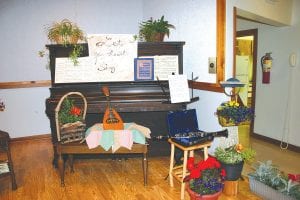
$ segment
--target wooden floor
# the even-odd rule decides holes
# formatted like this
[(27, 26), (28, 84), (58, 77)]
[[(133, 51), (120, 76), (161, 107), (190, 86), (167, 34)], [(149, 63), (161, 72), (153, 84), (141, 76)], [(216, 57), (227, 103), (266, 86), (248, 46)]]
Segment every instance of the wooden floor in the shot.
[[(171, 188), (165, 178), (168, 175), (169, 157), (161, 157), (149, 158), (149, 170), (148, 185), (144, 187), (143, 182), (141, 162), (140, 158), (135, 158), (120, 161), (108, 159), (87, 159), (75, 160), (74, 165), (75, 173), (70, 173), (69, 168), (66, 168), (65, 182), (65, 187), (60, 187), (60, 181), (57, 169), (52, 166), (52, 146), (49, 138), (44, 140), (17, 141), (12, 143), (12, 154), (18, 188), (16, 191), (12, 191), (9, 179), (5, 180), (0, 185), (0, 200), (7, 200), (86, 200), (147, 200), (160, 200), (160, 199), (173, 200), (180, 199), (180, 185), (175, 182), (175, 187)], [(219, 200), (236, 199), (260, 199), (249, 191), (249, 187), (247, 181), (239, 181), (239, 191), (237, 197), (230, 197), (223, 194)], [(270, 159), (277, 154), (278, 147), (269, 146), (265, 149), (266, 144), (256, 140), (252, 145), (258, 149), (260, 158), (267, 154)], [(289, 167), (300, 170), (299, 163), (300, 158), (299, 154), (294, 154), (287, 151), (286, 155), (293, 155), (289, 159), (293, 158), (293, 164)], [(286, 163), (285, 158), (281, 157), (281, 162)], [(186, 192), (185, 198), (189, 199)]]

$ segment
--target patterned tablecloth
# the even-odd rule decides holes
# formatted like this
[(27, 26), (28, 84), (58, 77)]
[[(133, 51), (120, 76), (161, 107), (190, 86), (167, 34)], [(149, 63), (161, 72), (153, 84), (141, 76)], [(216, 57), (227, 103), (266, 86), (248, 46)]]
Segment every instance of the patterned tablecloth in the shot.
[(150, 138), (150, 134), (151, 132), (149, 128), (139, 125), (135, 123), (124, 123), (124, 130), (103, 130), (103, 126), (101, 122), (96, 124), (86, 130), (86, 141), (89, 148), (90, 149), (98, 147), (99, 145), (104, 149), (107, 151), (111, 148), (113, 153), (121, 147), (124, 147), (130, 150), (133, 144), (134, 143), (145, 144), (146, 142), (146, 138)]

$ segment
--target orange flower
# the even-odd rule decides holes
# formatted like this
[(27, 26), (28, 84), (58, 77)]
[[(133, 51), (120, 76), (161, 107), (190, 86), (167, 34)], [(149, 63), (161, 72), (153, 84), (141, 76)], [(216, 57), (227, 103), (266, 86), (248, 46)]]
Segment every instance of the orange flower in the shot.
[(244, 149), (243, 148), (242, 144), (237, 144), (235, 147), (235, 148), (238, 153), (242, 153), (240, 152)]

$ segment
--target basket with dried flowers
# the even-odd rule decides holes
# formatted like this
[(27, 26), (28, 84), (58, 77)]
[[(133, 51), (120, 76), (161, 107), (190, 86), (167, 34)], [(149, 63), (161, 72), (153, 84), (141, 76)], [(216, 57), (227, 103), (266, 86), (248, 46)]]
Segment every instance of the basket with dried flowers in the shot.
[[(66, 94), (60, 99), (60, 100), (55, 110), (55, 115), (57, 135), (57, 139), (63, 144), (81, 140), (84, 139), (85, 135), (86, 126), (85, 121), (86, 112), (87, 108), (87, 102), (85, 97), (79, 92), (70, 92)], [(74, 98), (72, 99), (68, 97), (72, 95), (76, 95), (81, 97), (83, 103), (79, 103), (77, 104), (81, 106), (77, 106), (76, 107)]]

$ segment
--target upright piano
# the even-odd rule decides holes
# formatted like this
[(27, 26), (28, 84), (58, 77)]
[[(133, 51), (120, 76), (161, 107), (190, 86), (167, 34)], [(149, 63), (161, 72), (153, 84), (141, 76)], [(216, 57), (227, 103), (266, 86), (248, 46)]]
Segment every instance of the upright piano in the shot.
[[(124, 122), (134, 122), (143, 126), (150, 128), (152, 139), (148, 141), (149, 145), (149, 156), (169, 155), (170, 147), (166, 140), (161, 138), (166, 138), (168, 133), (167, 121), (167, 112), (181, 110), (186, 108), (186, 103), (181, 103), (171, 104), (168, 83), (168, 81), (142, 81), (120, 82), (107, 82), (85, 83), (75, 83), (55, 84), (55, 58), (62, 57), (67, 57), (72, 49), (70, 46), (66, 47), (59, 45), (45, 45), (49, 49), (51, 76), (52, 85), (50, 89), (50, 97), (46, 99), (46, 113), (50, 121), (53, 146), (57, 143), (57, 138), (54, 111), (57, 104), (62, 96), (67, 93), (73, 91), (77, 91), (82, 93), (86, 97), (88, 105), (87, 107), (86, 124), (89, 127), (96, 123), (101, 123), (106, 106), (106, 98), (101, 91), (101, 87), (105, 85), (110, 87), (110, 93), (111, 104), (121, 116)], [(143, 42), (138, 44), (138, 56), (171, 55), (178, 55), (179, 71), (181, 75), (183, 68), (183, 48), (184, 42), (165, 42), (153, 43)], [(87, 44), (79, 44), (84, 46), (84, 53), (80, 56), (88, 56), (88, 48)]]

